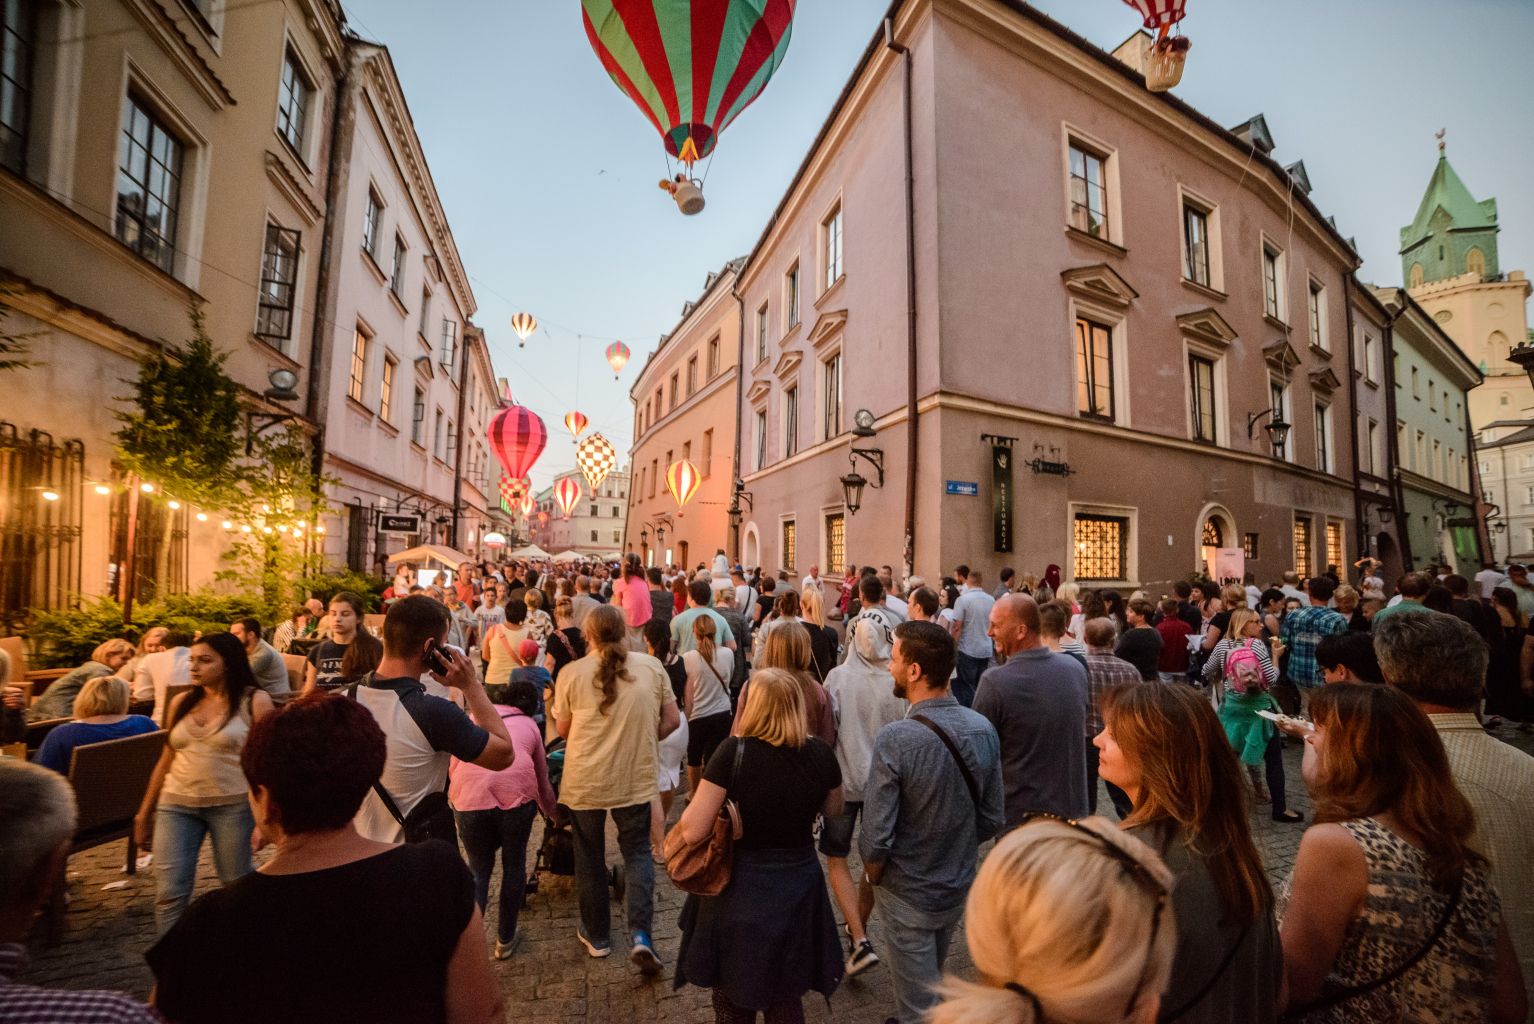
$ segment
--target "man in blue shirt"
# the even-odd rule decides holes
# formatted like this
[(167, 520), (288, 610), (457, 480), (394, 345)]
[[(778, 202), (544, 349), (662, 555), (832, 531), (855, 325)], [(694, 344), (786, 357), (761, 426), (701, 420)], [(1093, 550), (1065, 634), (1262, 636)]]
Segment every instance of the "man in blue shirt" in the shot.
[(991, 665), (992, 645), (988, 633), (989, 617), (996, 600), (984, 591), (982, 572), (970, 571), (966, 585), (955, 603), (949, 628), (957, 644), (957, 676), (953, 683), (953, 695), (965, 707), (972, 706), (981, 674)]
[(944, 962), (977, 869), (978, 845), (1001, 832), (1004, 820), (1000, 744), (995, 730), (983, 716), (960, 705), (947, 691), (956, 653), (954, 641), (940, 625), (917, 621), (898, 625), (889, 664), (894, 696), (911, 702), (905, 718), (885, 725), (875, 739), (865, 791), (859, 844), (865, 867), (859, 909), (865, 921), (876, 900), (885, 926), (886, 952), (901, 1024), (919, 1024), (940, 998), (933, 990), (941, 979)]
[(1281, 640), (1289, 653), (1287, 675), (1297, 686), (1301, 699), (1301, 716), (1308, 718), (1311, 691), (1325, 684), (1324, 673), (1317, 663), (1316, 649), (1321, 640), (1328, 636), (1346, 632), (1348, 628), (1347, 619), (1326, 604), (1334, 594), (1335, 586), (1329, 578), (1318, 575), (1307, 582), (1309, 607), (1304, 607), (1285, 616), (1281, 629)]

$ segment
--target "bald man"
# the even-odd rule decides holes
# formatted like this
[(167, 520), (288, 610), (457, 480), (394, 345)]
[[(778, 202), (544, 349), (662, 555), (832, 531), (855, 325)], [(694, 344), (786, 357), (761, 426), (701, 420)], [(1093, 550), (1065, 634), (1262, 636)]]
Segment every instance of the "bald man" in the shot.
[(1016, 827), (1029, 812), (1047, 812), (1070, 818), (1084, 817), (1088, 814), (1087, 769), (1082, 738), (1086, 733), (1089, 687), (1087, 671), (1076, 658), (1052, 651), (1041, 638), (1039, 608), (1031, 596), (1013, 593), (995, 602), (990, 613), (988, 634), (1006, 663), (986, 670), (981, 677), (972, 708), (990, 721), (999, 735), (1005, 790), (1005, 810), (1007, 827)]

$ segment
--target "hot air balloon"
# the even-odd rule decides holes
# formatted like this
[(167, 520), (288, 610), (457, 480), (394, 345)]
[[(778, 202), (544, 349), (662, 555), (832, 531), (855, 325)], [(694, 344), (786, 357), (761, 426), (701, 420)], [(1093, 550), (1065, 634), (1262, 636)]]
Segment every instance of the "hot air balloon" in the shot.
[(1125, 3), (1139, 11), (1144, 19), (1144, 28), (1158, 30), (1157, 38), (1146, 58), (1146, 83), (1149, 91), (1166, 91), (1180, 82), (1187, 53), (1192, 44), (1183, 35), (1169, 36), (1170, 27), (1183, 19), (1186, 0), (1124, 0)]
[(572, 477), (564, 477), (555, 484), (553, 490), (555, 500), (567, 520), (571, 512), (581, 497), (581, 487)]
[(682, 510), (686, 504), (694, 495), (701, 483), (701, 477), (696, 467), (686, 458), (670, 464), (665, 475), (666, 486), (677, 502), (679, 510), (678, 517), (684, 514)]
[(530, 494), (524, 494), (518, 507), (523, 517), (526, 518), (530, 517), (535, 507), (535, 502)]
[(513, 405), (496, 413), (487, 427), (487, 438), (491, 448), (506, 473), (513, 478), (525, 477), (542, 452), (547, 442), (547, 432), (543, 422), (533, 411), (523, 406)]
[(661, 183), (687, 215), (703, 209), (701, 183), (692, 178), (693, 163), (712, 154), (719, 133), (758, 96), (782, 61), (788, 48), (796, 0), (712, 0), (706, 3), (689, 0), (582, 0), (583, 20), (590, 43), (613, 81), (640, 109), (662, 135), (666, 152), (687, 166), (686, 174)]
[(618, 374), (629, 359), (630, 351), (628, 347), (620, 341), (615, 341), (605, 349), (606, 358), (615, 371), (615, 379), (618, 379)]
[(584, 431), (589, 422), (588, 417), (577, 411), (572, 411), (565, 416), (564, 420), (565, 424), (575, 438), (578, 439), (580, 434)]
[(525, 340), (537, 327), (537, 321), (533, 316), (525, 312), (520, 312), (511, 318), (511, 326), (520, 339), (519, 347), (525, 347)]
[(540, 525), (541, 526), (546, 524), (549, 517), (547, 511), (540, 511), (537, 515)]
[(482, 539), (482, 544), (486, 547), (494, 549), (499, 548), (504, 546), (506, 542), (505, 537), (501, 534), (497, 532), (492, 532), (484, 535)]
[(594, 433), (578, 445), (576, 455), (578, 465), (591, 487), (593, 494), (618, 460), (618, 451), (599, 433)]

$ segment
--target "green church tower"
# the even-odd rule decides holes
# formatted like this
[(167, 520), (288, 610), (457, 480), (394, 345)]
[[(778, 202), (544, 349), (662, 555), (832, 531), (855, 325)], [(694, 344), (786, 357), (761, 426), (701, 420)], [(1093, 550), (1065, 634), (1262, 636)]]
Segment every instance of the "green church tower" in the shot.
[(1480, 274), (1485, 281), (1499, 276), (1496, 235), (1499, 230), (1495, 198), (1477, 202), (1448, 162), (1440, 140), (1440, 157), (1413, 223), (1400, 231), (1404, 281), (1411, 287), (1457, 277), (1472, 271)]

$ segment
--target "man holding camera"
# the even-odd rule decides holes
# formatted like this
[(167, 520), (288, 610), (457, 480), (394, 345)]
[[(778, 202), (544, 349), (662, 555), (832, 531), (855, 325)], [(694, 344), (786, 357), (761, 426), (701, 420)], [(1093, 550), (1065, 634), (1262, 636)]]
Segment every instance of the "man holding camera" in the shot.
[[(451, 757), (497, 772), (511, 765), (515, 752), (506, 727), (489, 700), (471, 662), (462, 651), (444, 645), (450, 622), (446, 606), (422, 594), (399, 599), (389, 608), (383, 629), (384, 655), (378, 670), (355, 687), (354, 697), (371, 711), (386, 736), (387, 758), (380, 783), (364, 801), (354, 821), (358, 832), (372, 840), (397, 843), (404, 839), (403, 819), (428, 795), (446, 790)], [(443, 685), (462, 690), (473, 721), (451, 700), (428, 694), (420, 676), (428, 672)], [(450, 828), (452, 811), (444, 805), (442, 831)], [(389, 794), (393, 809), (379, 796), (379, 787)]]

